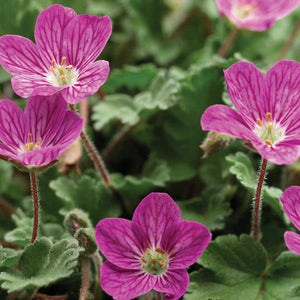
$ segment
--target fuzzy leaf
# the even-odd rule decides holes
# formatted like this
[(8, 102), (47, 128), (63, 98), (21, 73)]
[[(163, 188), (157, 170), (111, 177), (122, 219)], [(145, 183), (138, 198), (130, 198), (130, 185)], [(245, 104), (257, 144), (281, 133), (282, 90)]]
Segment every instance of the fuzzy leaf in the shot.
[(10, 248), (6, 248), (0, 247), (0, 267), (10, 267), (16, 264), (19, 260), (22, 253), (22, 251), (20, 250), (15, 250)]
[(33, 244), (28, 245), (24, 250), (19, 262), (19, 269), (0, 273), (0, 280), (3, 281), (1, 287), (9, 292), (27, 289), (32, 289), (38, 287), (46, 286), (62, 278), (68, 277), (72, 273), (74, 268), (77, 264), (77, 260), (81, 250), (76, 239), (64, 239), (54, 244), (47, 238), (44, 237), (39, 239)]

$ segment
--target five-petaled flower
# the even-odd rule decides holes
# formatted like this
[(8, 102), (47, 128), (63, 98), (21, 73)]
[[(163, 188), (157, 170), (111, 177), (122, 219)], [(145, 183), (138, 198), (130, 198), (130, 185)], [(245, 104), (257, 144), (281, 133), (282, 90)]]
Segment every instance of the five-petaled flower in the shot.
[(29, 99), (24, 113), (12, 100), (0, 100), (0, 157), (13, 162), (23, 167), (30, 169), (38, 169), (46, 166), (54, 162), (78, 137), (82, 129), (83, 121), (75, 112), (67, 111), (67, 104), (60, 93), (52, 96), (33, 96)]
[(281, 61), (277, 63), (264, 75), (251, 63), (245, 62), (240, 62), (236, 63), (228, 69), (224, 71), (227, 87), (231, 100), (237, 111), (225, 105), (214, 105), (208, 108), (204, 113), (201, 119), (201, 125), (203, 130), (208, 130), (217, 132), (240, 138), (249, 140), (262, 157), (276, 164), (290, 164), (296, 161), (300, 155), (300, 120), (299, 116), (300, 112), (300, 64), (294, 61)]
[(246, 28), (253, 31), (264, 31), (271, 27), (277, 20), (282, 18), (286, 16), (299, 7), (300, 3), (300, 0), (217, 0), (217, 4), (220, 14), (226, 16), (240, 28)]
[[(286, 214), (295, 227), (300, 231), (300, 186), (291, 186), (284, 191), (280, 198), (283, 205), (284, 210)], [(291, 231), (287, 231), (284, 235), (285, 242), (288, 249), (296, 254), (300, 255), (300, 235), (296, 233)]]
[(20, 96), (24, 98), (35, 95), (51, 95), (60, 90), (67, 103), (75, 104), (87, 97), (93, 95), (106, 80), (109, 73), (109, 62), (102, 60), (94, 62), (105, 46), (112, 30), (110, 18), (85, 15), (77, 15), (73, 9), (65, 7), (55, 4), (42, 11), (37, 18), (35, 29), (35, 44), (30, 40), (21, 36), (13, 35), (5, 35), (0, 38), (0, 62), (4, 69), (13, 75), (11, 80), (14, 91)]
[(99, 248), (107, 260), (102, 266), (100, 272), (101, 276), (100, 280), (103, 290), (118, 300), (132, 299), (148, 292), (153, 289), (166, 294), (165, 299), (178, 299), (184, 294), (188, 286), (189, 278), (186, 268), (196, 262), (211, 240), (211, 234), (205, 226), (199, 223), (182, 220), (179, 207), (168, 194), (160, 193), (151, 193), (143, 199), (134, 212), (132, 221), (119, 218), (109, 218), (101, 220), (96, 226), (96, 240)]

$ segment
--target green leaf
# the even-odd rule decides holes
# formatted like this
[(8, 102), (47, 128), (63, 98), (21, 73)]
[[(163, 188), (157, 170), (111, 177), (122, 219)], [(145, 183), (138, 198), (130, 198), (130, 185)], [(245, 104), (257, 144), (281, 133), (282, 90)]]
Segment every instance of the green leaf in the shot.
[(1, 194), (6, 191), (12, 178), (13, 171), (12, 169), (12, 165), (6, 161), (0, 160), (0, 194)]
[(261, 277), (266, 267), (267, 259), (266, 252), (262, 245), (252, 239), (250, 236), (243, 234), (239, 238), (233, 235), (222, 236), (218, 237), (215, 241), (211, 242), (199, 261), (206, 269), (192, 273), (190, 287), (187, 294), (185, 295), (185, 299), (200, 299), (204, 300), (213, 299), (219, 299), (234, 300), (241, 299), (254, 300), (259, 293), (262, 281)]
[(39, 287), (46, 286), (62, 278), (65, 278), (71, 275), (76, 265), (81, 250), (77, 243), (79, 242), (74, 239), (64, 239), (54, 244), (47, 238), (44, 237), (39, 239), (33, 244), (28, 245), (24, 250), (19, 261), (19, 269), (0, 273), (0, 280), (3, 281), (1, 287), (10, 293), (14, 291), (29, 289), (33, 289)]
[(0, 267), (10, 267), (16, 264), (19, 260), (22, 253), (22, 251), (9, 248), (3, 248), (1, 245), (0, 247)]
[(80, 208), (88, 212), (95, 225), (101, 218), (107, 217), (118, 216), (120, 213), (120, 209), (110, 190), (99, 180), (97, 180), (87, 175), (81, 175), (74, 179), (65, 177), (61, 177), (50, 182), (50, 188), (54, 190), (56, 195), (63, 201), (64, 208), (60, 210), (60, 214), (66, 215), (71, 210), (75, 208)]
[(115, 92), (122, 87), (126, 87), (130, 90), (138, 89), (141, 90), (145, 89), (156, 75), (158, 71), (154, 65), (150, 64), (145, 64), (137, 67), (135, 66), (126, 66), (120, 70), (116, 70), (112, 71), (107, 82), (105, 84), (103, 88), (107, 93), (111, 93)]
[(202, 193), (201, 197), (196, 197), (192, 199), (186, 201), (182, 201), (178, 202), (181, 209), (183, 219), (188, 220), (199, 222), (204, 224), (211, 230), (223, 229), (225, 224), (225, 220), (232, 212), (229, 201), (226, 201), (226, 186), (220, 186), (207, 189), (207, 190)]

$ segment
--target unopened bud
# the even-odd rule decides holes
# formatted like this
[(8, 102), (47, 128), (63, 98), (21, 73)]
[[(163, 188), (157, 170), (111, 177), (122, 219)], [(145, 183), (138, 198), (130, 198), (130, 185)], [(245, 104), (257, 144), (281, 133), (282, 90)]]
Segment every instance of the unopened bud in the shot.
[(84, 254), (86, 255), (90, 255), (94, 254), (97, 250), (97, 246), (94, 235), (94, 231), (93, 228), (89, 227), (90, 228), (81, 228), (75, 232), (74, 238), (78, 240), (80, 246), (84, 248), (85, 250)]
[(234, 139), (235, 138), (226, 135), (211, 131), (210, 131), (207, 136), (206, 138), (200, 146), (200, 147), (204, 152), (204, 157), (210, 156), (226, 148)]
[(64, 221), (64, 225), (68, 232), (73, 236), (74, 236), (77, 231), (82, 228), (87, 228), (92, 227), (91, 221), (90, 220), (88, 214), (83, 211), (79, 209), (73, 209), (72, 211), (67, 214)]

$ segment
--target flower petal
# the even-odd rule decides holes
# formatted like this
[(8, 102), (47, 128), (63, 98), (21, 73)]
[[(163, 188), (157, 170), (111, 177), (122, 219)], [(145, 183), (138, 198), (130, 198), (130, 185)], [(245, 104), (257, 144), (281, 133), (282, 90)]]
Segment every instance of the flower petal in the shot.
[(221, 105), (217, 104), (218, 105), (213, 105), (207, 108), (203, 114), (201, 118), (201, 126), (203, 130), (208, 130), (226, 134), (232, 136), (243, 139), (250, 139), (253, 135), (246, 123), (243, 120), (240, 115), (231, 108), (225, 105)]
[(0, 100), (0, 139), (3, 144), (12, 150), (17, 151), (20, 147), (20, 146), (25, 144), (28, 136), (28, 122), (22, 110), (13, 101), (9, 100)]
[(46, 71), (45, 67), (41, 62), (39, 53), (35, 44), (30, 40), (21, 36), (13, 35), (5, 35), (0, 38), (0, 63), (6, 71), (13, 75), (30, 74), (36, 73), (40, 74)]
[(284, 191), (280, 198), (281, 201), (283, 205), (283, 208), (286, 214), (295, 227), (299, 230), (300, 230), (300, 187), (298, 186), (291, 186)]
[(55, 94), (51, 96), (32, 96), (27, 103), (25, 111), (25, 115), (27, 116), (29, 123), (29, 132), (32, 134), (35, 145), (41, 137), (43, 147), (47, 147), (54, 137), (61, 126), (67, 111), (67, 104), (61, 94)]
[(60, 127), (51, 143), (51, 145), (55, 146), (56, 145), (64, 145), (64, 148), (68, 148), (79, 136), (82, 130), (83, 126), (83, 119), (78, 116), (75, 112), (71, 111), (67, 111), (63, 120)]
[(132, 270), (125, 270), (117, 267), (110, 263), (111, 262), (106, 261), (101, 267), (100, 274), (100, 281), (102, 289), (108, 294), (112, 296), (115, 300), (124, 300), (133, 299), (139, 296), (147, 293), (151, 291), (156, 281), (155, 277), (147, 274), (140, 271)]
[(237, 109), (241, 116), (251, 129), (254, 128), (257, 118), (264, 119), (267, 111), (265, 107), (266, 103), (265, 93), (264, 76), (260, 71), (254, 64), (247, 62), (237, 62), (231, 66), (231, 67), (224, 71), (224, 73), (228, 91), (232, 102)]
[(167, 227), (172, 225), (174, 223), (181, 220), (181, 215), (179, 207), (169, 195), (164, 193), (151, 193), (143, 199), (135, 210), (132, 221), (133, 225), (140, 229), (144, 235), (149, 248), (150, 247), (160, 247), (162, 237)]
[(291, 144), (279, 143), (272, 147), (270, 147), (265, 144), (262, 141), (254, 140), (255, 139), (251, 140), (252, 145), (254, 146), (261, 156), (273, 163), (275, 164), (282, 165), (289, 165), (297, 161), (297, 160), (300, 156), (300, 147), (296, 145)]
[(300, 235), (296, 233), (291, 231), (287, 231), (286, 233), (285, 231), (284, 237), (285, 243), (288, 249), (294, 253), (300, 255)]
[(102, 60), (90, 64), (83, 70), (81, 71), (78, 79), (75, 85), (66, 88), (62, 90), (62, 94), (63, 94), (66, 101), (71, 104), (75, 104), (92, 95), (96, 93), (100, 87), (105, 83), (109, 74), (109, 62)]
[(131, 221), (119, 218), (107, 218), (102, 220), (97, 224), (95, 234), (96, 240), (99, 248), (108, 261), (121, 268), (128, 269), (137, 270), (141, 270), (141, 266), (140, 259), (142, 255), (143, 250), (136, 237), (132, 229)]
[(45, 148), (41, 148), (26, 152), (24, 152), (17, 157), (17, 159), (22, 165), (30, 167), (37, 167), (47, 165), (54, 161), (58, 159), (58, 158), (66, 149), (67, 148), (63, 145), (56, 145), (58, 146), (54, 146)]
[(169, 269), (173, 270), (176, 269), (182, 269), (194, 264), (201, 255), (208, 245), (211, 240), (211, 234), (206, 226), (196, 222), (186, 221), (181, 221), (174, 224), (167, 229), (163, 237), (161, 246), (170, 256), (170, 262)]
[(286, 135), (290, 135), (296, 132), (297, 137), (300, 138), (299, 130), (300, 126), (299, 113), (300, 115), (300, 92), (299, 88), (300, 82), (300, 63), (293, 61), (280, 61), (273, 66), (267, 73), (265, 78), (266, 84), (266, 93), (268, 101), (268, 112), (271, 112), (273, 119), (280, 123), (282, 126), (286, 127)]
[(12, 87), (13, 89), (16, 94), (23, 98), (27, 98), (31, 96), (38, 95), (44, 96), (48, 95), (52, 95), (58, 91), (61, 88), (52, 86), (48, 81), (40, 75), (36, 74), (26, 74), (22, 75), (15, 76), (11, 79)]
[(74, 65), (77, 69), (84, 69), (87, 65), (95, 60), (99, 56), (106, 44), (111, 34), (112, 30), (112, 25), (109, 16), (101, 17), (85, 15), (79, 15), (71, 20), (66, 29), (64, 33), (64, 42), (63, 53), (66, 53), (67, 60), (68, 64)]
[(45, 64), (48, 71), (50, 68), (52, 59), (55, 59), (56, 63), (60, 63), (62, 57), (67, 55), (62, 51), (64, 42), (64, 33), (69, 23), (73, 18), (77, 16), (76, 12), (72, 9), (67, 7), (62, 6), (58, 4), (55, 4), (43, 10), (38, 16), (36, 23), (35, 30), (34, 34), (38, 49)]
[(160, 292), (165, 293), (165, 295), (164, 299), (167, 300), (176, 300), (180, 298), (186, 291), (188, 287), (189, 283), (189, 277), (188, 273), (186, 269), (178, 269), (176, 270), (168, 270), (166, 274), (162, 276), (158, 277), (158, 279), (154, 287), (155, 290)]

